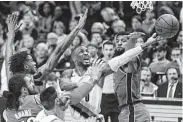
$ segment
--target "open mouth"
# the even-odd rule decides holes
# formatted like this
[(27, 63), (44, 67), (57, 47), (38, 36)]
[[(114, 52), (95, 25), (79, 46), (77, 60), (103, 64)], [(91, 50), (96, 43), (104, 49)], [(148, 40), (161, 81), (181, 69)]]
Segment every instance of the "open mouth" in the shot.
[(90, 63), (90, 59), (88, 55), (87, 56), (83, 56), (83, 61), (86, 63)]

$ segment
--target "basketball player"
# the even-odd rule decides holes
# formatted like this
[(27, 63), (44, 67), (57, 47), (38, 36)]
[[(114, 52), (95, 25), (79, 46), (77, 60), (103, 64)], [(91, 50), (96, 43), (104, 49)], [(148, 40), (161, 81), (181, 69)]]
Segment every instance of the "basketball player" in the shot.
[[(136, 54), (135, 58), (134, 56), (131, 61), (126, 62), (126, 64), (122, 66), (122, 65), (117, 64), (115, 58), (109, 61), (109, 65), (114, 72), (113, 76), (115, 85), (115, 91), (118, 98), (119, 103), (119, 107), (121, 110), (121, 112), (118, 118), (120, 122), (149, 122), (150, 120), (150, 116), (148, 111), (144, 104), (142, 103), (142, 99), (140, 93), (140, 68), (141, 66), (139, 58)], [(135, 40), (129, 40), (128, 35), (124, 33), (120, 33), (116, 35), (115, 42), (117, 51), (116, 54), (118, 55), (121, 53), (126, 53), (126, 51), (134, 47), (135, 45)], [(160, 37), (156, 38), (156, 34), (153, 34), (153, 36), (149, 38), (147, 42), (140, 47), (146, 47), (153, 41), (159, 40)]]
[[(91, 118), (87, 119), (87, 117), (90, 117), (89, 113), (91, 112), (96, 113), (96, 114), (100, 112), (100, 106), (102, 91), (102, 85), (97, 84), (92, 90), (87, 98), (83, 99), (82, 103), (80, 104), (86, 105), (90, 111), (82, 111), (81, 112), (82, 108), (75, 107), (73, 110), (74, 107), (68, 109), (70, 109), (70, 115), (65, 115), (71, 117), (72, 115), (72, 118), (70, 120), (68, 117), (68, 120), (75, 122), (79, 121), (83, 122), (86, 121), (90, 121), (94, 122), (96, 118), (95, 119)], [(73, 61), (74, 61), (75, 65), (76, 68), (74, 69), (64, 71), (62, 75), (63, 75), (64, 78), (68, 78), (72, 81), (70, 82), (75, 82), (79, 84), (79, 82), (78, 82), (81, 77), (82, 76), (86, 74), (86, 70), (89, 68), (90, 64), (90, 57), (86, 47), (82, 46), (77, 46), (72, 52), (71, 56)], [(138, 55), (148, 46), (157, 41), (156, 38), (156, 34), (154, 34), (147, 42), (142, 45), (135, 48), (131, 49), (123, 54), (112, 59), (111, 59), (108, 64), (107, 62), (103, 70), (107, 73), (112, 71), (116, 72), (119, 67), (125, 64)], [(130, 43), (128, 44), (130, 48), (131, 44), (132, 45), (131, 43), (135, 43), (133, 41), (137, 39), (142, 33), (138, 33), (136, 32), (128, 35), (126, 37)], [(69, 112), (65, 112), (68, 113), (69, 113)]]
[[(36, 69), (35, 64), (33, 61), (31, 56), (24, 52), (21, 52), (13, 55), (13, 41), (15, 33), (15, 31), (18, 29), (17, 26), (16, 27), (18, 15), (17, 17), (16, 13), (13, 14), (8, 16), (7, 22), (8, 26), (8, 40), (6, 46), (6, 55), (5, 57), (6, 69), (10, 69), (10, 73), (9, 70), (6, 71), (7, 75), (7, 79), (11, 78), (12, 76), (10, 75), (13, 75), (17, 73), (26, 73), (32, 80), (34, 74), (34, 81), (35, 85), (40, 86), (44, 84), (42, 82), (49, 73), (52, 72), (56, 65), (59, 59), (66, 49), (69, 47), (73, 40), (81, 29), (82, 29), (85, 24), (88, 10), (86, 10), (83, 16), (81, 16), (78, 24), (70, 33), (65, 39), (65, 40), (59, 43), (56, 48), (51, 55), (45, 65), (44, 65), (38, 69)], [(26, 62), (22, 61), (20, 56), (21, 56), (25, 58), (26, 56), (27, 60)], [(8, 66), (8, 61), (10, 61), (10, 68)], [(10, 58), (11, 56), (11, 60)]]
[[(34, 122), (35, 118), (36, 115), (41, 111), (40, 96), (39, 94), (34, 94), (36, 93), (33, 89), (29, 87), (32, 82), (30, 78), (25, 75), (27, 74), (20, 73), (16, 73), (9, 81), (9, 85), (8, 83), (9, 91), (4, 91), (4, 96), (7, 100), (7, 107), (6, 112), (5, 112), (8, 119), (7, 121), (10, 122), (27, 122), (32, 121)], [(104, 64), (101, 60), (98, 60), (93, 63), (91, 70), (87, 76), (81, 78), (85, 81), (85, 82), (80, 86), (72, 91), (69, 92), (62, 96), (58, 96), (58, 99), (59, 97), (61, 103), (57, 109), (59, 111), (63, 110), (59, 107), (61, 107), (65, 105), (63, 103), (67, 103), (67, 100), (64, 102), (62, 98), (70, 98), (71, 103), (69, 104), (76, 104), (81, 101), (81, 99), (87, 95), (99, 80), (102, 74), (102, 71)], [(58, 116), (57, 116), (57, 117), (61, 118)]]

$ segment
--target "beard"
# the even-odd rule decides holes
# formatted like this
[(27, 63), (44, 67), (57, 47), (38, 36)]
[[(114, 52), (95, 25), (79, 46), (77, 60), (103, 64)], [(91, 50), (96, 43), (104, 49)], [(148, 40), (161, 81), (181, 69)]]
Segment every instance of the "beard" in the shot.
[(115, 50), (115, 56), (118, 56), (124, 53), (125, 51), (125, 49), (123, 48), (119, 48)]

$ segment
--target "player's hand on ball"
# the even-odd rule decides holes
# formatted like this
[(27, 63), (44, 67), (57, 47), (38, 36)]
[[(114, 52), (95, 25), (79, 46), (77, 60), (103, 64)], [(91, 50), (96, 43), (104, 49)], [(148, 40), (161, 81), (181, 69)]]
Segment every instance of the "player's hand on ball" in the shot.
[(105, 62), (104, 61), (100, 59), (97, 59), (93, 61), (92, 66), (92, 78), (95, 80), (99, 80), (101, 78), (103, 69), (105, 65)]
[(159, 41), (165, 39), (163, 37), (159, 36), (158, 37), (156, 33), (154, 33), (147, 41), (147, 43), (149, 43), (153, 44)]

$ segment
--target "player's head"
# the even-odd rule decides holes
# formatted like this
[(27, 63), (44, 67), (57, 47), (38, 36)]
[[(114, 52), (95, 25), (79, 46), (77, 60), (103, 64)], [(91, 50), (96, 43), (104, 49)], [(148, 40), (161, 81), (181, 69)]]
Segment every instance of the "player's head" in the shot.
[(114, 40), (116, 51), (120, 53), (121, 55), (125, 50), (128, 39), (127, 37), (128, 33), (124, 32), (120, 32), (120, 33), (116, 35)]
[(173, 83), (177, 82), (178, 78), (179, 78), (180, 72), (178, 68), (174, 66), (171, 66), (167, 68), (166, 71), (166, 75), (168, 82)]
[(8, 85), (9, 91), (5, 91), (3, 94), (7, 100), (7, 107), (11, 109), (16, 109), (16, 111), (19, 107), (19, 99), (20, 97), (24, 97), (28, 95), (35, 94), (36, 92), (37, 91), (33, 91), (33, 87), (31, 87), (31, 82), (33, 81), (28, 80), (28, 77), (27, 79), (25, 74), (15, 74), (9, 81)]
[(87, 67), (90, 66), (90, 58), (88, 50), (85, 46), (80, 45), (80, 46), (75, 47), (72, 52), (71, 55), (72, 61), (76, 64), (74, 65), (81, 66)]
[(114, 53), (114, 46), (113, 42), (109, 41), (104, 41), (103, 45), (102, 46), (102, 52), (105, 58), (110, 59), (113, 57)]
[(36, 73), (37, 69), (36, 68), (36, 63), (33, 61), (32, 56), (25, 51), (22, 52), (18, 53), (17, 53), (12, 56), (11, 55), (10, 62), (10, 70), (13, 74), (20, 73), (28, 73), (32, 74)]
[(43, 91), (41, 92), (40, 97), (41, 104), (43, 105), (44, 109), (46, 109), (48, 111), (53, 111), (56, 115), (57, 110), (60, 109), (65, 106), (64, 100), (62, 98), (62, 100), (57, 97), (57, 93), (54, 87), (49, 87), (47, 88)]
[(142, 67), (141, 72), (141, 81), (143, 81), (145, 85), (148, 85), (150, 83), (152, 75), (152, 73), (150, 69), (151, 68), (146, 67)]

